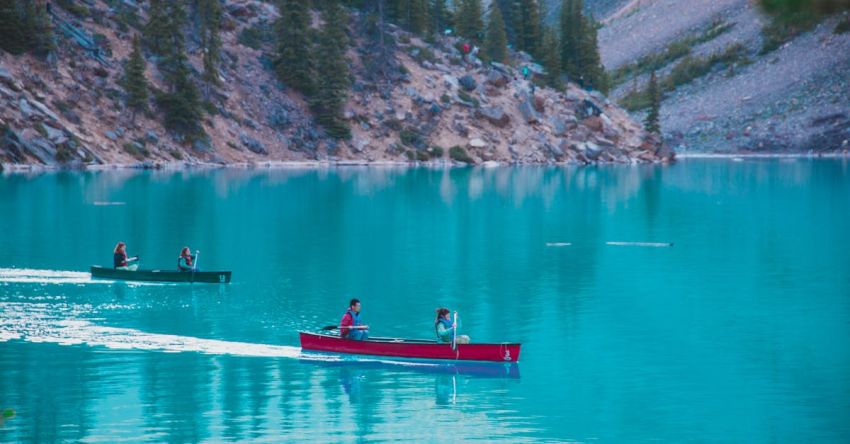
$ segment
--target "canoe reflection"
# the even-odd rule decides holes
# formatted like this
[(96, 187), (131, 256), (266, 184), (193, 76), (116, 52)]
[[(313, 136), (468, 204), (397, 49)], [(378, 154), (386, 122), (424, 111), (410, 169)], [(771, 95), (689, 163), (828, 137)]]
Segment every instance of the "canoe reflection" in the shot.
[[(520, 379), (519, 363), (460, 362), (410, 361), (384, 359), (380, 358), (370, 359), (342, 357), (317, 353), (308, 353), (302, 352), (301, 362), (327, 367), (358, 369), (364, 370), (379, 369), (442, 375), (458, 375), (482, 378)], [(331, 357), (335, 359), (321, 359)]]

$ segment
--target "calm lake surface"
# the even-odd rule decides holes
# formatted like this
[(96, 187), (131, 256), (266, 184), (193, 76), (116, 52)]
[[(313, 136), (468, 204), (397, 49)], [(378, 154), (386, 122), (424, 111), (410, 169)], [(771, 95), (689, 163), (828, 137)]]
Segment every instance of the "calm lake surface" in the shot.
[[(850, 438), (850, 164), (845, 160), (689, 160), (670, 166), (561, 168), (425, 169), (359, 168), (312, 170), (161, 172), (122, 171), (0, 176), (0, 409), (15, 409), (0, 425), (0, 441), (265, 441), (456, 440), (660, 442), (849, 442)], [(522, 341), (520, 364), (465, 367), (300, 354), (297, 331), (337, 323), (350, 297), (359, 297), (373, 336), (433, 337), (434, 309), (444, 305), (461, 312), (461, 331), (477, 342)], [(86, 270), (93, 264), (110, 265), (113, 245), (121, 239), (147, 268), (173, 268), (182, 245), (200, 250), (199, 267), (234, 271), (231, 285), (131, 284), (92, 280)], [(617, 246), (606, 242), (673, 242), (673, 247)]]

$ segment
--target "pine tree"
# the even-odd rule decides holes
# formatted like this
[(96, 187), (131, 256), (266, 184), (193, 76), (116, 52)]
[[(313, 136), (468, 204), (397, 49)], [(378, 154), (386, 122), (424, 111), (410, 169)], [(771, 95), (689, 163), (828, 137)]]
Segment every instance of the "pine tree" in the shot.
[(322, 125), (330, 136), (336, 138), (346, 139), (351, 137), (350, 129), (342, 116), (344, 106), (347, 99), (349, 86), (349, 69), (346, 54), (349, 44), (346, 32), (348, 25), (348, 12), (336, 2), (330, 1), (322, 11), (323, 27), (319, 37), (317, 50), (318, 62), (318, 71), (323, 74), (319, 77), (315, 95), (311, 101), (311, 106), (318, 122)]
[(580, 47), (583, 24), (582, 10), (583, 4), (582, 0), (563, 0), (560, 18), (560, 39), (562, 72), (566, 74), (572, 79), (578, 79), (580, 74)]
[(46, 7), (31, 0), (24, 2), (23, 28), (25, 33), (28, 49), (34, 54), (40, 56), (45, 56), (54, 48), (54, 44), (50, 18), (47, 14)]
[(189, 137), (191, 139), (197, 139), (203, 135), (203, 129), (201, 125), (202, 113), (200, 98), (197, 88), (191, 78), (191, 73), (186, 56), (182, 47), (174, 49), (169, 64), (172, 68), (166, 78), (169, 90), (158, 97), (157, 102), (165, 112), (165, 127), (171, 130)]
[(484, 27), (482, 16), (482, 9), (481, 0), (460, 0), (455, 21), (456, 27), (456, 31), (458, 35), (467, 39), (476, 44), (480, 44), (482, 40)]
[(513, 46), (516, 50), (522, 50), (524, 45), (524, 37), (525, 33), (523, 15), (523, 0), (513, 0), (511, 4), (511, 24), (513, 28), (513, 38), (512, 42)]
[(135, 36), (133, 42), (133, 50), (125, 64), (122, 85), (126, 93), (126, 103), (128, 107), (132, 109), (132, 119), (135, 120), (136, 112), (141, 111), (143, 112), (147, 110), (148, 98), (148, 86), (145, 74), (145, 61), (141, 51), (141, 46), (139, 37)]
[(582, 34), (580, 42), (579, 59), (580, 78), (582, 86), (595, 89), (607, 94), (609, 85), (608, 76), (602, 63), (598, 47), (597, 34), (597, 24), (592, 18), (582, 20)]
[(203, 50), (203, 79), (207, 87), (219, 84), (217, 66), (220, 60), (221, 42), (219, 33), (221, 25), (221, 5), (219, 0), (200, 0), (199, 7), (199, 11), (201, 18), (201, 42)]
[(0, 48), (12, 54), (18, 55), (24, 53), (29, 49), (28, 44), (28, 37), (26, 31), (23, 27), (23, 12), (19, 0), (0, 0)]
[(560, 80), (561, 70), (561, 66), (559, 42), (557, 34), (554, 29), (547, 27), (543, 33), (543, 39), (541, 52), (543, 56), (542, 63), (546, 70), (547, 74), (547, 83), (554, 88), (561, 88), (562, 84)]
[(173, 26), (168, 5), (169, 0), (150, 0), (150, 5), (148, 15), (149, 18), (143, 29), (143, 33), (145, 46), (151, 50), (154, 54), (161, 56), (166, 56), (173, 40)]
[(450, 27), (450, 13), (445, 0), (432, 0), (432, 1), (429, 7), (430, 23), (429, 25), (431, 33), (436, 34), (442, 34), (446, 28)]
[(486, 38), (484, 47), (485, 53), (489, 60), (501, 63), (506, 63), (508, 58), (507, 49), (507, 40), (503, 18), (498, 4), (494, 2), (491, 7), (488, 21)]
[(647, 93), (649, 97), (650, 105), (649, 111), (644, 123), (645, 130), (650, 133), (657, 134), (661, 134), (660, 123), (660, 108), (661, 96), (655, 71), (653, 71), (650, 78)]
[(308, 95), (313, 94), (315, 74), (312, 43), (310, 36), (310, 13), (306, 2), (299, 0), (281, 0), (279, 4), (280, 17), (277, 28), (278, 40), (277, 54), (274, 62), (277, 74), (280, 80), (304, 94)]
[(408, 27), (412, 33), (421, 34), (426, 33), (428, 26), (428, 0), (409, 0), (410, 5), (410, 9)]
[(520, 49), (524, 50), (536, 58), (540, 58), (540, 46), (542, 42), (541, 25), (541, 21), (538, 3), (536, 0), (522, 0), (521, 4), (522, 16), (522, 25), (521, 44)]

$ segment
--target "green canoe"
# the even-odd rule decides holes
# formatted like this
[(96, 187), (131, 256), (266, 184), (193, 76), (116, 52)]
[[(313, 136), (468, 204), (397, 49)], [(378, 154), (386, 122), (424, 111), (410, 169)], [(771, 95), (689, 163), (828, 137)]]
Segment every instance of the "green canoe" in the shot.
[(92, 278), (98, 278), (116, 280), (139, 281), (170, 282), (226, 283), (230, 283), (231, 279), (231, 271), (197, 271), (199, 272), (168, 270), (140, 270), (134, 271), (109, 268), (98, 266), (92, 266), (90, 269)]

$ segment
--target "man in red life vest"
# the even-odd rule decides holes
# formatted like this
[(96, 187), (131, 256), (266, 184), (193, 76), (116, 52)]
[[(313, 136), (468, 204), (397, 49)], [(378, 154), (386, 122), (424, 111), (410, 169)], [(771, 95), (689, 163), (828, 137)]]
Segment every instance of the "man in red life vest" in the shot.
[(359, 299), (353, 298), (355, 299), (351, 299), (349, 307), (343, 316), (340, 322), (340, 337), (355, 340), (364, 340), (368, 338), (368, 326), (362, 324), (360, 317), (360, 311), (361, 305)]

